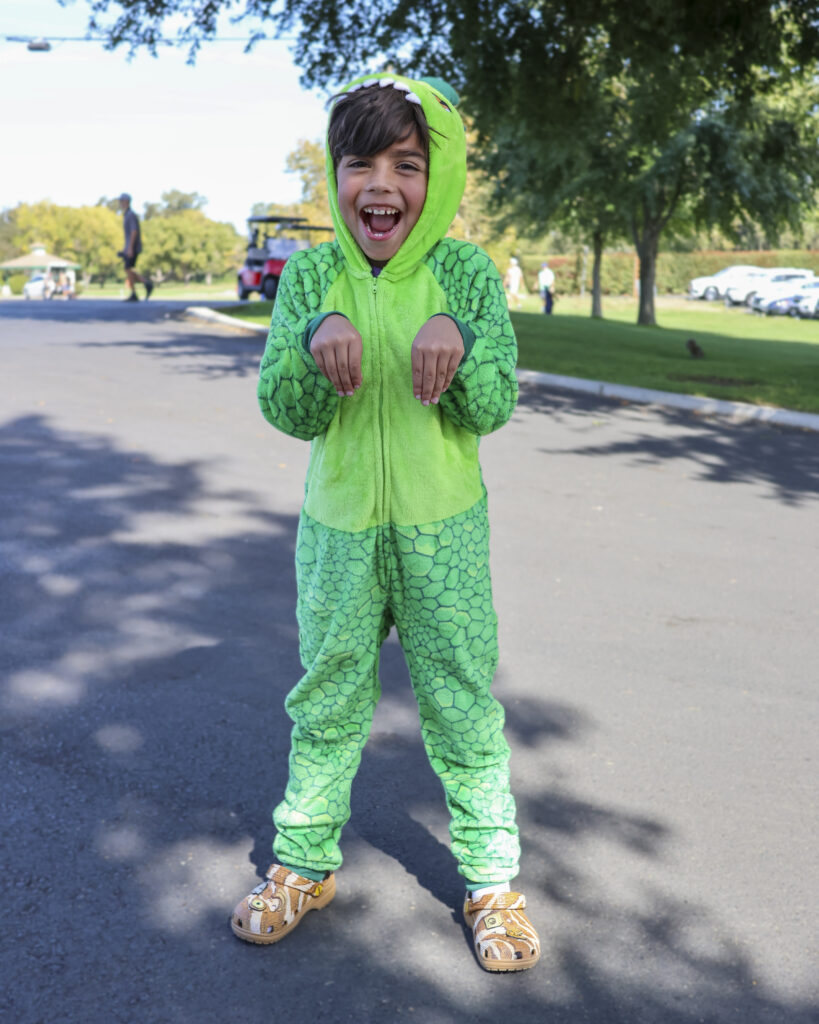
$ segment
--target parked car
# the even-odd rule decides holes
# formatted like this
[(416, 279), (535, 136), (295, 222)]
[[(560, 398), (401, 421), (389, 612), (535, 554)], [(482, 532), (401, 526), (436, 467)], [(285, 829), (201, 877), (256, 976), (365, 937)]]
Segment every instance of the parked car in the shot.
[(725, 299), (726, 305), (748, 305), (761, 284), (762, 285), (776, 272), (776, 268), (765, 268), (751, 267), (745, 273), (736, 277), (727, 287), (725, 291)]
[(28, 300), (35, 299), (43, 299), (45, 288), (45, 276), (42, 274), (35, 274), (23, 285), (23, 297)]
[[(270, 300), (275, 299), (280, 278), (287, 260), (294, 252), (308, 248), (310, 244), (306, 238), (283, 237), (282, 232), (301, 233), (320, 231), (334, 232), (333, 228), (308, 224), (305, 217), (253, 216), (248, 218), (248, 243), (245, 261), (237, 275), (237, 294), (240, 299), (247, 299), (254, 291)], [(261, 225), (273, 225), (271, 234)]]
[(782, 315), (799, 316), (799, 303), (806, 297), (815, 304), (819, 295), (819, 279), (814, 279), (795, 288), (786, 295), (777, 296), (763, 304), (761, 311), (767, 315)]
[(758, 268), (742, 265), (737, 265), (724, 268), (713, 275), (700, 277), (690, 280), (688, 295), (693, 299), (703, 299), (711, 301), (724, 297), (727, 289), (732, 282), (747, 272)]
[(811, 319), (819, 319), (819, 288), (804, 291), (796, 305), (795, 315), (800, 318)]
[(778, 299), (783, 299), (799, 292), (801, 285), (814, 280), (815, 276), (812, 271), (794, 268), (777, 268), (777, 272), (771, 275), (765, 283), (759, 287), (749, 303), (751, 310), (757, 312), (763, 312), (765, 307), (771, 302)]

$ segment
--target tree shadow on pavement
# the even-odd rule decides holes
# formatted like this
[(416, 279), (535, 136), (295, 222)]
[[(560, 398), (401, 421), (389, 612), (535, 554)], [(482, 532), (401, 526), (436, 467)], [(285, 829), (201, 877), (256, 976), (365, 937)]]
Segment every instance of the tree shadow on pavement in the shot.
[[(221, 330), (210, 325), (198, 328), (180, 324), (164, 325), (149, 339), (116, 342), (118, 347), (132, 349), (152, 358), (172, 362), (174, 373), (187, 374), (205, 379), (211, 379), (227, 376), (248, 377), (257, 375), (265, 344), (264, 336), (241, 331)], [(110, 348), (110, 341), (86, 341), (78, 344), (81, 349)]]
[[(384, 653), (385, 705), (357, 781), (345, 879), (336, 901), (276, 948), (247, 946), (230, 936), (226, 916), (265, 862), (261, 837), (270, 835), (269, 813), (285, 782), (289, 727), (281, 702), (299, 673), (292, 567), (296, 517), (268, 512), (258, 494), (213, 485), (206, 462), (161, 463), (146, 452), (121, 450), (103, 435), (69, 433), (34, 415), (0, 427), (2, 594), (2, 751), (6, 925), (0, 1007), (17, 1024), (51, 1021), (199, 1024), (203, 1021), (392, 1021), (405, 1017), (429, 1024), (498, 1020), (647, 1024), (741, 1021), (745, 1024), (809, 1024), (818, 1008), (782, 1000), (756, 983), (748, 957), (707, 910), (650, 890), (636, 907), (606, 891), (585, 867), (583, 844), (592, 840), (642, 861), (658, 861), (674, 836), (670, 824), (583, 799), (547, 775), (527, 780), (519, 802), (532, 901), (543, 931), (545, 959), (533, 972), (499, 977), (481, 973), (456, 925), (462, 891), (446, 848), (442, 793), (408, 721), (414, 707), (394, 643)], [(568, 706), (530, 700), (509, 706), (509, 738), (547, 762), (551, 744), (573, 744), (596, 726)], [(384, 884), (383, 858), (397, 882)]]
[[(613, 456), (636, 465), (654, 465), (678, 460), (692, 464), (698, 479), (720, 483), (743, 483), (764, 485), (775, 499), (791, 506), (819, 497), (819, 438), (815, 432), (782, 427), (754, 421), (738, 422), (702, 416), (683, 410), (645, 406), (614, 399), (566, 392), (524, 384), (520, 392), (519, 407), (560, 419), (572, 418), (585, 442), (559, 452), (546, 448), (539, 449), (545, 454), (573, 454), (597, 458)], [(620, 430), (616, 441), (594, 443), (594, 429), (613, 417), (630, 423), (627, 439)], [(653, 422), (646, 425), (646, 416)]]

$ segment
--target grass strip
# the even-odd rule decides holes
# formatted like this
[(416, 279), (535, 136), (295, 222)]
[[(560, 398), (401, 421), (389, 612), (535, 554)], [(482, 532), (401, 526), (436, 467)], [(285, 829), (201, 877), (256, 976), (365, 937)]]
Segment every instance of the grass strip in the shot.
[[(587, 302), (571, 297), (561, 297), (560, 312), (548, 318), (537, 312), (538, 302), (533, 298), (524, 300), (523, 311), (511, 313), (519, 344), (519, 366), (531, 370), (713, 398), (776, 406), (813, 413), (819, 412), (819, 323), (783, 317), (761, 317), (713, 305), (672, 298), (658, 300), (658, 315), (663, 327), (636, 327), (633, 300), (608, 300), (605, 320), (592, 320), (586, 313)], [(269, 323), (272, 302), (255, 302), (222, 310), (230, 315), (258, 323)], [(692, 338), (704, 353), (704, 358), (692, 358), (686, 346)]]

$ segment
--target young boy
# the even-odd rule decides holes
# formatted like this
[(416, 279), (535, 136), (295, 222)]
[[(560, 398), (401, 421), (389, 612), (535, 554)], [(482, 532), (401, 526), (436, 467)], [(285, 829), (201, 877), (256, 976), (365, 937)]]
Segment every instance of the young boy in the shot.
[(336, 98), (328, 130), (328, 187), (337, 240), (291, 256), (282, 275), (261, 370), (259, 396), (265, 418), (288, 434), (313, 442), (296, 549), (300, 654), (305, 673), (285, 702), (293, 724), (289, 779), (283, 800), (274, 811), (276, 860), (262, 884), (236, 906), (231, 923), (236, 936), (255, 943), (275, 943), (297, 925), (307, 911), (325, 906), (334, 897), (340, 833), (350, 814), (350, 790), (379, 695), (378, 652), (392, 625), (396, 625), (419, 706), (422, 734), (431, 763), (442, 781), (451, 817), (452, 849), (467, 888), (464, 912), (481, 966), (495, 972), (533, 967), (539, 956), (538, 938), (509, 882), (517, 873), (519, 848), (501, 707), (489, 692), (497, 661), (497, 631), (490, 586), (486, 497), (478, 460), (478, 437), (505, 424), (517, 401), (516, 346), (499, 275), (487, 255), (475, 246), (443, 237), (458, 208), (465, 182), (465, 138), (453, 91), (441, 82), (365, 75)]

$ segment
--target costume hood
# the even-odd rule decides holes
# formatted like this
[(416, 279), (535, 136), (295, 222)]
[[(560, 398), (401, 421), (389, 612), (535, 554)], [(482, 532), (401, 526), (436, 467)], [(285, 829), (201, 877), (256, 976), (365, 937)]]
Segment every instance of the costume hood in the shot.
[[(452, 98), (454, 94), (445, 83), (436, 80), (437, 89), (427, 80), (416, 80), (390, 74), (369, 74), (353, 80), (340, 92), (344, 93), (363, 88), (395, 88), (406, 94), (408, 102), (419, 102), (430, 129), (429, 173), (426, 200), (418, 221), (399, 250), (388, 262), (382, 271), (384, 278), (396, 280), (406, 275), (445, 235), (456, 214), (464, 191), (466, 176), (466, 153), (465, 130)], [(339, 211), (336, 177), (328, 144), (326, 150), (326, 164), (330, 207), (337, 238), (350, 271), (355, 276), (368, 276), (372, 273), (369, 261), (352, 237)]]

